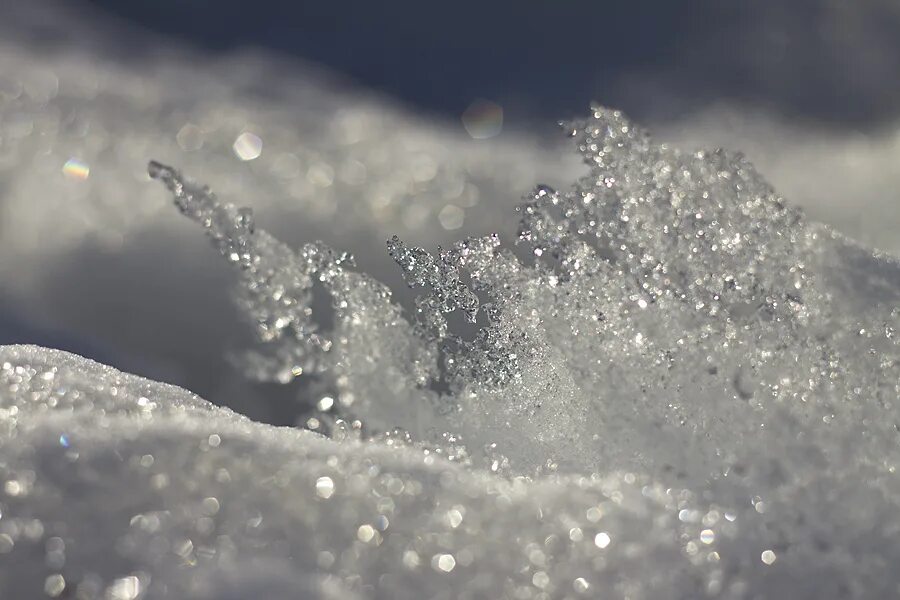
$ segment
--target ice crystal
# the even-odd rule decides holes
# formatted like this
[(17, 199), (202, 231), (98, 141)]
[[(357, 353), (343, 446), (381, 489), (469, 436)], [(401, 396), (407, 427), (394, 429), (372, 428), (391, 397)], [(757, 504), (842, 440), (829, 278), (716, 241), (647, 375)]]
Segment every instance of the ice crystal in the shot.
[[(298, 256), (266, 235), (231, 225), (238, 213), (198, 187), (193, 193), (225, 216), (204, 220), (225, 255), (240, 258), (251, 295), (245, 306), (268, 331), (292, 324), (304, 324), (283, 338), (287, 355), (304, 370), (311, 352), (328, 358), (317, 363), (348, 408), (356, 398), (370, 399), (349, 412), (376, 430), (400, 426), (423, 442), (448, 429), (462, 434), (472, 447), (497, 449), (524, 472), (550, 468), (583, 469), (602, 465), (670, 472), (697, 482), (745, 462), (744, 436), (791, 419), (833, 419), (843, 409), (830, 398), (848, 397), (898, 379), (896, 360), (872, 359), (876, 378), (840, 366), (845, 328), (861, 329), (833, 308), (826, 281), (830, 231), (805, 222), (799, 210), (788, 206), (740, 155), (723, 151), (686, 153), (652, 143), (648, 135), (616, 111), (595, 106), (589, 119), (566, 125), (591, 170), (565, 194), (541, 185), (520, 206), (519, 253), (497, 237), (471, 238), (431, 254), (393, 237), (387, 247), (411, 286), (429, 288), (416, 300), (416, 317), (410, 325), (383, 286), (346, 268), (348, 259), (319, 244), (305, 246)], [(325, 285), (339, 314), (334, 337), (346, 341), (334, 350), (316, 334), (309, 289), (314, 276)], [(474, 323), (480, 308), (487, 316), (472, 340), (451, 332), (445, 314), (457, 311)], [(364, 357), (347, 358), (360, 347), (346, 342), (350, 331), (371, 340)], [(650, 431), (669, 442), (649, 449), (638, 430)], [(896, 318), (889, 303), (871, 307), (886, 322)], [(365, 306), (370, 318), (348, 318), (347, 306)], [(360, 288), (376, 291), (377, 301), (356, 299)], [(184, 184), (176, 184), (176, 201), (184, 211)], [(257, 251), (246, 249), (253, 236), (265, 240)], [(285, 293), (291, 304), (282, 318), (278, 306)], [(371, 366), (371, 373), (357, 378), (361, 360)], [(362, 285), (333, 286), (336, 276)], [(699, 448), (692, 441), (700, 436), (711, 441)], [(173, 181), (172, 170), (162, 169), (164, 180)]]
[[(253, 377), (287, 382), (304, 373), (328, 372), (342, 406), (369, 413), (376, 410), (365, 407), (374, 396), (362, 393), (367, 385), (378, 391), (378, 398), (393, 397), (397, 407), (423, 405), (428, 392), (422, 388), (434, 370), (433, 350), (425, 340), (416, 337), (411, 326), (401, 316), (399, 307), (391, 303), (389, 290), (382, 284), (349, 268), (353, 261), (350, 255), (335, 251), (320, 242), (305, 244), (297, 253), (265, 232), (253, 227), (251, 211), (220, 203), (209, 189), (184, 180), (174, 169), (154, 162), (150, 164), (150, 174), (164, 183), (174, 195), (176, 204), (183, 213), (201, 224), (226, 258), (241, 268), (240, 304), (256, 325), (265, 352), (251, 357), (247, 364)], [(319, 284), (328, 293), (335, 315), (333, 329), (328, 338), (321, 331), (313, 308), (313, 288)]]
[(226, 259), (240, 266), (243, 277), (242, 291), (245, 297), (241, 303), (257, 326), (260, 340), (267, 343), (288, 342), (278, 344), (274, 375), (279, 380), (286, 382), (295, 374), (314, 370), (320, 362), (320, 355), (330, 349), (332, 342), (320, 334), (311, 305), (313, 284), (331, 282), (351, 258), (345, 254), (337, 255), (322, 244), (306, 244), (297, 254), (264, 232), (256, 232), (251, 209), (220, 204), (208, 188), (201, 188), (183, 180), (175, 169), (151, 161), (149, 168), (150, 175), (164, 183), (174, 196), (176, 205), (184, 215), (201, 224)]
[(459, 267), (462, 256), (462, 250), (455, 249), (448, 251), (439, 250), (437, 260), (421, 248), (409, 248), (395, 235), (388, 243), (389, 252), (403, 271), (404, 276), (411, 287), (428, 285), (432, 288), (432, 294), (419, 304), (418, 309), (423, 312), (428, 323), (442, 337), (447, 335), (446, 323), (441, 321), (441, 314), (460, 309), (470, 323), (475, 323), (479, 304), (477, 296), (460, 280)]

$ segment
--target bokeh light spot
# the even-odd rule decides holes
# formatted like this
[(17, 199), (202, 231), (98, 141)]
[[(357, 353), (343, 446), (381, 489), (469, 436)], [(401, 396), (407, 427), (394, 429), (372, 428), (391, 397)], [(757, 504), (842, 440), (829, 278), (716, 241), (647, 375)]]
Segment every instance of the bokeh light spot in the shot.
[(180, 148), (185, 151), (194, 151), (200, 149), (204, 143), (204, 135), (202, 129), (191, 123), (186, 123), (179, 131), (176, 135), (176, 141)]
[(263, 143), (260, 137), (250, 132), (242, 132), (236, 139), (233, 145), (233, 149), (236, 155), (243, 161), (250, 161), (259, 157), (262, 152)]
[(441, 225), (445, 230), (454, 230), (458, 229), (463, 225), (464, 219), (464, 210), (452, 204), (448, 204), (442, 208), (438, 215), (438, 218)]
[(73, 180), (78, 180), (82, 181), (88, 179), (90, 172), (89, 165), (74, 158), (70, 158), (64, 165), (62, 170), (65, 176)]
[(464, 127), (471, 137), (475, 139), (488, 139), (496, 136), (502, 131), (503, 121), (503, 110), (501, 106), (493, 102), (486, 100), (476, 100), (464, 111), (461, 118)]

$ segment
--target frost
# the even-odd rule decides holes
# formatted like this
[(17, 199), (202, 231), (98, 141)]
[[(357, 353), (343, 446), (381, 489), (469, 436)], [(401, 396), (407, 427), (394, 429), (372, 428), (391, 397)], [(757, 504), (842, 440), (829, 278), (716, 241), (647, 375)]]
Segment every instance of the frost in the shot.
[(151, 174), (169, 188), (180, 211), (202, 226), (219, 251), (240, 273), (239, 304), (256, 328), (261, 345), (244, 364), (250, 375), (279, 381), (311, 377), (318, 408), (307, 423), (331, 435), (268, 427), (209, 404), (182, 390), (129, 376), (70, 355), (27, 346), (0, 349), (0, 549), (9, 561), (0, 571), (0, 591), (21, 598), (49, 589), (88, 598), (144, 594), (148, 597), (292, 596), (382, 598), (884, 598), (896, 594), (900, 493), (897, 481), (900, 380), (900, 263), (873, 254), (815, 223), (787, 204), (741, 156), (722, 151), (685, 153), (656, 143), (617, 111), (594, 106), (589, 117), (566, 126), (590, 171), (566, 192), (540, 185), (522, 201), (517, 240), (489, 234), (430, 252), (391, 237), (387, 249), (419, 296), (411, 310), (401, 308), (385, 285), (355, 269), (352, 258), (317, 241), (294, 250), (255, 226), (250, 211), (233, 207), (172, 169), (152, 162)]

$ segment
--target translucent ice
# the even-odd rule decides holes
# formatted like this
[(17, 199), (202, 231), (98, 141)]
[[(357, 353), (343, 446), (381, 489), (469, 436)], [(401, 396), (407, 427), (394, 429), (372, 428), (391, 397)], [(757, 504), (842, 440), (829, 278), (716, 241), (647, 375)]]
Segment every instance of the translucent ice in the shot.
[(867, 251), (805, 218), (776, 194), (743, 158), (723, 151), (683, 153), (656, 143), (616, 111), (595, 107), (588, 118), (567, 126), (591, 171), (568, 191), (537, 187), (521, 205), (518, 241), (487, 235), (430, 252), (391, 238), (388, 250), (420, 297), (407, 316), (384, 285), (354, 269), (351, 257), (315, 242), (295, 251), (253, 225), (253, 217), (159, 163), (150, 172), (172, 191), (178, 209), (203, 227), (222, 255), (240, 270), (240, 305), (256, 327), (261, 346), (245, 366), (252, 375), (282, 381), (309, 376), (320, 399), (311, 426), (327, 424), (332, 436), (260, 425), (173, 387), (145, 381), (64, 353), (24, 346), (0, 349), (0, 553), (0, 591), (4, 596), (153, 597), (492, 598), (886, 598), (900, 590), (895, 565), (900, 559), (900, 485), (898, 481), (900, 268), (896, 260)]

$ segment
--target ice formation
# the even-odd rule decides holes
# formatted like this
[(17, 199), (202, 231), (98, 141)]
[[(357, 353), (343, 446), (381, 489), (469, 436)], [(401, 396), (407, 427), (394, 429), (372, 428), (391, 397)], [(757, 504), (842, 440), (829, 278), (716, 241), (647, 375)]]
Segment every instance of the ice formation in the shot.
[[(60, 2), (52, 11), (40, 10), (39, 1), (9, 5), (0, 24), (0, 256), (17, 258), (0, 262), (0, 338), (4, 341), (34, 341), (67, 348), (133, 372), (181, 385), (268, 422), (291, 423), (296, 412), (227, 368), (222, 348), (243, 347), (246, 329), (229, 327), (235, 314), (227, 298), (231, 274), (190, 225), (182, 221), (147, 173), (147, 160), (154, 157), (214, 185), (217, 194), (253, 207), (257, 222), (294, 248), (315, 238), (355, 255), (361, 270), (397, 288), (399, 273), (379, 249), (393, 233), (412, 243), (452, 243), (462, 225), (469, 234), (502, 231), (520, 192), (542, 179), (561, 186), (582, 171), (577, 157), (563, 149), (564, 139), (507, 129), (497, 139), (473, 140), (458, 121), (419, 114), (393, 100), (357, 86), (317, 67), (248, 49), (215, 56), (136, 32), (127, 34), (127, 46), (148, 50), (126, 55), (102, 44), (114, 27), (91, 21), (92, 10)], [(51, 47), (17, 37), (17, 33), (36, 29), (71, 43)], [(22, 24), (13, 17), (19, 12), (36, 13)]]
[(471, 238), (432, 252), (391, 239), (387, 249), (419, 296), (414, 309), (404, 312), (385, 285), (358, 271), (349, 255), (315, 242), (294, 250), (255, 226), (252, 216), (163, 165), (151, 162), (151, 175), (169, 187), (181, 212), (201, 225), (219, 250), (240, 272), (239, 304), (255, 326), (261, 343), (244, 365), (251, 376), (279, 381), (310, 377), (320, 410), (308, 424), (331, 435), (261, 425), (172, 387), (129, 376), (70, 355), (31, 347), (6, 347), (0, 356), (2, 491), (0, 495), (0, 593), (91, 598), (183, 597), (460, 598), (886, 598), (900, 591), (894, 564), (900, 561), (900, 486), (898, 482), (900, 263), (850, 243), (786, 204), (741, 156), (722, 151), (686, 153), (656, 143), (618, 112), (596, 106), (588, 118), (567, 126), (591, 171), (566, 192), (540, 186), (520, 206), (519, 239)]

